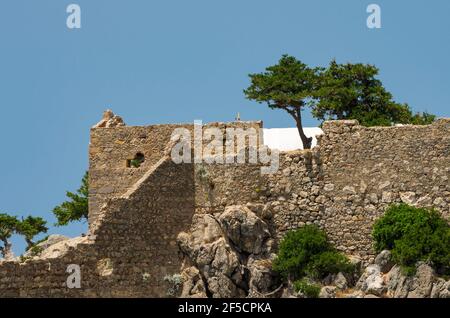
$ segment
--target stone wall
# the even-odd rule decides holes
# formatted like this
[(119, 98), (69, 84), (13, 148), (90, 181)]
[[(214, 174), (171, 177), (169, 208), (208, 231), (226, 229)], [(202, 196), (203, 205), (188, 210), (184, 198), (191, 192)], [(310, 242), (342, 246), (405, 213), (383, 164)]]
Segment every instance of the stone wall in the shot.
[(207, 169), (212, 187), (200, 186), (196, 181), (197, 213), (212, 213), (223, 210), (227, 205), (245, 204), (272, 216), (272, 225), (280, 239), (287, 231), (306, 224), (315, 224), (325, 229), (333, 243), (342, 251), (360, 257), (366, 261), (372, 260), (374, 256), (370, 234), (374, 221), (383, 214), (389, 204), (403, 202), (420, 206), (433, 207), (440, 211), (446, 218), (450, 219), (450, 120), (444, 119), (429, 126), (376, 127), (368, 128), (360, 126), (354, 121), (342, 121), (326, 122), (323, 126), (324, 134), (319, 137), (319, 146), (311, 150), (287, 152), (280, 155), (280, 170), (274, 175), (260, 175), (258, 165), (216, 165), (208, 166), (202, 165), (199, 169)]
[[(92, 128), (89, 151), (89, 191), (89, 226), (98, 219), (101, 206), (113, 198), (122, 195), (150, 169), (162, 156), (164, 149), (169, 141), (174, 130), (178, 128), (187, 128), (193, 137), (194, 124), (174, 124), (172, 125), (155, 125), (142, 127), (134, 126), (125, 126), (106, 128)], [(239, 128), (246, 129), (253, 128), (258, 135), (263, 123), (259, 121), (242, 121), (227, 123), (209, 123), (203, 126), (203, 130), (213, 127), (219, 128), (223, 133), (228, 128)], [(140, 153), (144, 155), (145, 160), (139, 168), (128, 167), (126, 163)]]
[(325, 217), (325, 228), (340, 249), (372, 258), (373, 254), (370, 236), (373, 221), (382, 215), (389, 204), (402, 202), (419, 206), (434, 207), (450, 221), (450, 119), (443, 119), (429, 126), (378, 127), (370, 128), (362, 127), (351, 121), (325, 123), (323, 128), (325, 133), (320, 139), (320, 147), (315, 150), (322, 165), (324, 191), (320, 191), (324, 196), (323, 212)]
[[(323, 126), (324, 134), (319, 139), (319, 146), (311, 150), (281, 153), (279, 171), (271, 175), (261, 175), (259, 164), (210, 165), (206, 164), (174, 164), (165, 148), (173, 129), (179, 125), (137, 127), (96, 128), (92, 130), (90, 153), (91, 164), (90, 177), (90, 236), (76, 239), (74, 244), (64, 252), (51, 257), (36, 258), (23, 262), (0, 262), (0, 296), (76, 297), (158, 297), (167, 296), (167, 286), (164, 277), (179, 272), (181, 265), (176, 239), (178, 233), (189, 230), (194, 214), (222, 212), (229, 205), (244, 204), (257, 213), (263, 215), (279, 239), (287, 231), (306, 224), (316, 224), (325, 229), (333, 242), (339, 249), (369, 261), (373, 258), (370, 236), (372, 223), (383, 214), (389, 203), (400, 202), (437, 208), (446, 218), (450, 218), (450, 119), (445, 119), (428, 126), (413, 126), (378, 128), (365, 128), (352, 121), (326, 122)], [(68, 289), (66, 286), (68, 264), (81, 265), (82, 289)], [(138, 152), (142, 152), (146, 159), (141, 168), (131, 169), (126, 167), (126, 161)], [(220, 124), (216, 127), (226, 128), (228, 124)]]
[[(92, 225), (89, 237), (73, 239), (78, 242), (61, 254), (56, 250), (54, 256), (33, 259), (22, 262), (17, 261), (0, 263), (0, 297), (166, 297), (168, 286), (164, 280), (164, 276), (176, 274), (181, 266), (176, 243), (177, 234), (189, 228), (194, 212), (194, 177), (192, 164), (177, 165), (173, 163), (169, 156), (165, 156), (149, 170), (121, 197), (111, 199), (103, 208), (101, 215)], [(69, 275), (66, 270), (71, 263), (81, 266), (81, 288), (69, 289), (65, 283)]]
[[(165, 147), (169, 141), (173, 130), (180, 127), (185, 127), (185, 125), (154, 125), (156, 126), (138, 127), (131, 127), (127, 126), (108, 128), (92, 128), (89, 151), (89, 188), (90, 192), (89, 199), (89, 224), (91, 225), (97, 218), (101, 208), (108, 200), (123, 194), (136, 182), (161, 158)], [(127, 160), (133, 159), (139, 152), (145, 156), (145, 160), (139, 168), (131, 168), (127, 167)]]

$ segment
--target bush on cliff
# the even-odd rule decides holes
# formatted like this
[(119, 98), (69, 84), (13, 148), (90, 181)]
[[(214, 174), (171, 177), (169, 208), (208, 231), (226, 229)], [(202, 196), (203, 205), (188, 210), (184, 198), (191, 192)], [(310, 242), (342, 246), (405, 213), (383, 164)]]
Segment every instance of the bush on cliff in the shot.
[(319, 296), (321, 289), (319, 285), (313, 284), (304, 279), (294, 281), (293, 286), (295, 291), (303, 293), (307, 298), (319, 298)]
[(376, 222), (373, 228), (373, 236), (376, 252), (386, 249), (391, 250), (394, 260), (401, 265), (406, 273), (414, 273), (415, 264), (419, 261), (431, 262), (437, 270), (447, 275), (450, 271), (450, 227), (446, 220), (440, 216), (438, 212), (432, 209), (417, 208), (404, 204), (390, 206), (383, 217)]
[(306, 276), (319, 279), (323, 278), (329, 274), (335, 274), (339, 272), (351, 272), (353, 268), (346, 256), (336, 251), (328, 241), (326, 234), (316, 226), (308, 225), (296, 230), (288, 232), (280, 244), (279, 252), (273, 264), (273, 269), (285, 278), (292, 279), (297, 279)]

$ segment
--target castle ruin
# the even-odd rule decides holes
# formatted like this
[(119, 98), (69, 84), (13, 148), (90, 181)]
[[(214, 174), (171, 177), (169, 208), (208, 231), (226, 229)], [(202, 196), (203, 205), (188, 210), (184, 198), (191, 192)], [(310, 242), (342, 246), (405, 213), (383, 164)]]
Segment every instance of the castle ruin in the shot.
[[(175, 164), (170, 157), (171, 136), (175, 128), (195, 129), (192, 124), (127, 127), (119, 118), (109, 117), (102, 124), (92, 128), (89, 150), (89, 233), (86, 237), (74, 238), (63, 253), (57, 252), (23, 261), (0, 261), (0, 297), (166, 297), (167, 284), (164, 277), (178, 273), (183, 262), (177, 242), (177, 234), (189, 230), (194, 216), (219, 212), (232, 205), (244, 205), (265, 216), (279, 239), (287, 231), (308, 224), (316, 224), (325, 230), (335, 247), (349, 255), (355, 255), (368, 262), (373, 260), (374, 254), (370, 237), (372, 224), (382, 215), (389, 204), (399, 202), (426, 207), (434, 207), (450, 221), (450, 119), (441, 119), (429, 126), (362, 127), (355, 121), (328, 121), (323, 124), (323, 135), (318, 136), (318, 145), (311, 150), (301, 150), (281, 153), (278, 173), (264, 175), (260, 173), (260, 164), (221, 164), (189, 163)], [(67, 288), (67, 269), (70, 264), (79, 264), (81, 272), (81, 288)], [(262, 122), (238, 122), (228, 123), (211, 123), (203, 127), (216, 127), (222, 130), (231, 127), (262, 129)]]

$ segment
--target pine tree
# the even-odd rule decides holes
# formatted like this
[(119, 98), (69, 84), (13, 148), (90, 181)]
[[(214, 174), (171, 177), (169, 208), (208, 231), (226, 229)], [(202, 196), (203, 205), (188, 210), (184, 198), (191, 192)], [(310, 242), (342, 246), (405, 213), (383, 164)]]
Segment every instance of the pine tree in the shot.
[(87, 171), (82, 179), (82, 183), (79, 189), (74, 193), (68, 191), (66, 194), (69, 200), (64, 202), (60, 205), (54, 208), (53, 212), (57, 219), (56, 226), (62, 226), (66, 225), (70, 222), (77, 221), (88, 218), (88, 201), (89, 189), (88, 185), (89, 177)]

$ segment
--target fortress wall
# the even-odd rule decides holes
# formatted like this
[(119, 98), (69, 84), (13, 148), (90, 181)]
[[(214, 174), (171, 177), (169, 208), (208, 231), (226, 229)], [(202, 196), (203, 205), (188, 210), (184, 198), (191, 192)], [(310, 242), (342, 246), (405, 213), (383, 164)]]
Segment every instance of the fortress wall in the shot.
[(434, 207), (450, 221), (450, 119), (443, 119), (427, 126), (377, 127), (370, 128), (362, 127), (351, 121), (325, 123), (323, 128), (325, 133), (320, 139), (320, 147), (316, 150), (322, 163), (323, 178), (325, 190), (321, 191), (327, 199), (323, 205), (325, 220), (325, 228), (341, 250), (358, 254), (369, 259), (373, 257), (371, 237), (371, 229), (374, 221), (382, 215), (389, 204), (402, 202), (419, 206)]
[(265, 178), (260, 172), (260, 164), (238, 164), (216, 165), (203, 164), (195, 164), (195, 186), (196, 208), (197, 213), (210, 213), (221, 212), (226, 206), (231, 205), (245, 204), (259, 199), (259, 193), (262, 187), (265, 183)]
[[(319, 137), (319, 146), (311, 150), (287, 152), (280, 155), (280, 168), (276, 174), (262, 176), (259, 172), (260, 165), (202, 165), (200, 169), (206, 169), (210, 180), (214, 185), (213, 189), (196, 181), (196, 199), (197, 213), (212, 212), (221, 212), (226, 205), (241, 204), (250, 204), (255, 210), (270, 216), (273, 228), (280, 239), (288, 230), (294, 229), (306, 224), (315, 224), (325, 229), (333, 243), (342, 251), (359, 256), (369, 262), (373, 257), (371, 231), (374, 221), (383, 214), (389, 204), (403, 202), (419, 206), (434, 207), (450, 220), (450, 120), (446, 119), (427, 126), (378, 127), (368, 128), (357, 125), (355, 121), (334, 121), (324, 123), (324, 135)], [(196, 180), (200, 168), (196, 165)]]
[(194, 211), (194, 177), (193, 166), (189, 164), (177, 165), (168, 157), (163, 159), (154, 171), (137, 183), (136, 189), (120, 198), (116, 198), (110, 201), (100, 222), (94, 229), (92, 234), (100, 259), (109, 259), (111, 265), (114, 270), (110, 277), (111, 285), (110, 292), (119, 293), (123, 296), (156, 297), (166, 297), (167, 286), (164, 277), (178, 273), (181, 265), (176, 240), (177, 234), (189, 228)]
[[(89, 226), (95, 221), (103, 204), (113, 197), (117, 197), (123, 194), (149, 170), (162, 156), (164, 148), (169, 141), (173, 130), (181, 127), (190, 128), (190, 125), (153, 125), (155, 126), (137, 127), (133, 127), (95, 128), (91, 129), (91, 136), (89, 152), (89, 160), (90, 164), (89, 169)], [(142, 153), (145, 157), (144, 163), (138, 168), (131, 168), (127, 167), (127, 160), (134, 158), (137, 153)]]
[[(178, 128), (185, 128), (189, 130), (193, 141), (193, 124), (176, 124), (172, 125), (157, 125), (141, 127), (135, 126), (129, 126), (109, 128), (92, 128), (89, 152), (90, 165), (89, 170), (89, 228), (98, 219), (101, 206), (111, 199), (122, 195), (136, 182), (162, 157), (164, 149), (169, 141), (174, 130)], [(258, 135), (263, 123), (259, 121), (222, 123), (218, 122), (205, 124), (203, 130), (213, 127), (219, 128), (225, 134), (226, 128), (240, 128), (245, 129), (254, 128)], [(138, 168), (127, 167), (127, 160), (132, 159), (138, 152), (145, 155), (145, 162)], [(208, 144), (209, 140), (203, 143)]]
[[(31, 297), (35, 298), (46, 297), (95, 297), (103, 287), (96, 271), (96, 253), (93, 245), (85, 240), (79, 244), (74, 248), (69, 249), (65, 254), (54, 258), (30, 260), (21, 263), (16, 261), (0, 262), (0, 297), (6, 298), (11, 297)], [(66, 287), (66, 281), (70, 273), (67, 273), (67, 267), (71, 264), (79, 264), (82, 275), (82, 289), (70, 289)]]
[[(334, 244), (345, 253), (359, 256), (367, 262), (374, 258), (370, 234), (373, 222), (382, 215), (389, 203), (404, 202), (420, 206), (433, 206), (450, 220), (450, 119), (439, 121), (429, 126), (417, 126), (364, 128), (351, 121), (324, 122), (324, 135), (319, 138), (319, 146), (311, 150), (281, 153), (279, 171), (271, 175), (260, 175), (260, 165), (239, 165), (174, 164), (168, 156), (163, 156), (164, 143), (137, 140), (140, 128), (104, 128), (93, 133), (91, 148), (92, 185), (120, 183), (120, 163), (136, 150), (153, 146), (154, 152), (145, 152), (149, 162), (156, 161), (152, 167), (134, 169), (135, 173), (123, 179), (129, 184), (120, 195), (110, 193), (104, 205), (90, 221), (91, 230), (89, 238), (82, 238), (77, 246), (69, 249), (64, 255), (30, 260), (24, 263), (14, 262), (0, 262), (0, 296), (71, 297), (136, 297), (167, 296), (167, 286), (164, 277), (179, 272), (181, 264), (176, 239), (179, 232), (188, 230), (194, 213), (219, 212), (228, 204), (246, 204), (269, 221), (272, 229), (280, 239), (285, 232), (306, 224), (316, 224), (325, 229)], [(69, 264), (81, 265), (82, 289), (68, 289), (65, 284), (68, 274), (66, 270)], [(107, 143), (100, 147), (101, 137)], [(114, 141), (123, 139), (127, 141), (122, 144)], [(109, 161), (107, 153), (113, 154)]]
[[(69, 249), (65, 254), (51, 258), (46, 257), (19, 262), (0, 262), (0, 297), (167, 297), (168, 284), (164, 280), (164, 276), (178, 273), (181, 263), (176, 242), (177, 234), (189, 228), (194, 211), (194, 177), (193, 166), (189, 164), (175, 165), (169, 157), (164, 157), (151, 169), (122, 197), (111, 199), (102, 212), (100, 219), (93, 223), (92, 232), (89, 238), (75, 238), (83, 242)], [(81, 289), (69, 289), (65, 283), (69, 275), (66, 271), (68, 264), (78, 264), (81, 269)]]

